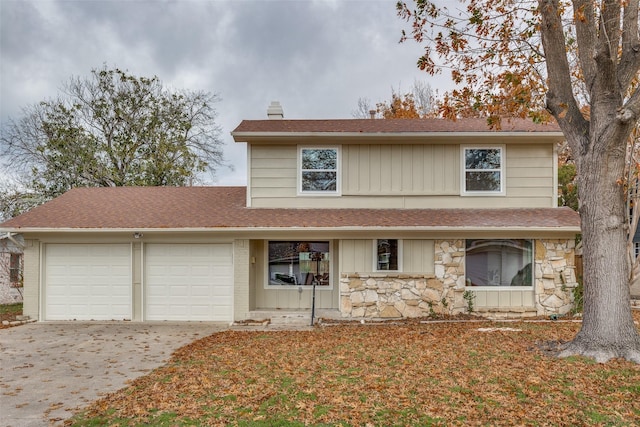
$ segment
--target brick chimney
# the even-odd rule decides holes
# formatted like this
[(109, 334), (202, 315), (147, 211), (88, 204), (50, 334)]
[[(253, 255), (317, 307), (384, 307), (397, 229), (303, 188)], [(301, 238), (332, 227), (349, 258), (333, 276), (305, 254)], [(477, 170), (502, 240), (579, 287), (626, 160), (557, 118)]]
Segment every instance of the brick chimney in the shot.
[(283, 119), (284, 117), (283, 109), (279, 102), (277, 101), (272, 101), (267, 110), (267, 113), (268, 119)]

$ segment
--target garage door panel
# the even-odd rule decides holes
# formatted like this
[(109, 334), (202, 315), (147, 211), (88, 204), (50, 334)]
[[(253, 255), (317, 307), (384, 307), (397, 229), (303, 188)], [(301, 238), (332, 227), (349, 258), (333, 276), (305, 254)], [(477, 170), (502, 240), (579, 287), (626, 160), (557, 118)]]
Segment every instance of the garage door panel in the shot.
[(177, 285), (169, 287), (169, 292), (170, 296), (175, 297), (184, 297), (189, 295), (190, 294), (188, 286), (186, 285), (180, 284), (182, 285)]
[(191, 289), (191, 296), (198, 297), (206, 297), (210, 295), (210, 294), (215, 295), (207, 286), (203, 285), (199, 286), (192, 286)]
[(207, 280), (210, 276), (212, 272), (213, 268), (211, 267), (214, 267), (209, 265), (206, 265), (202, 266), (192, 266), (189, 270), (191, 277), (196, 278), (202, 278), (203, 280)]
[(145, 294), (146, 320), (181, 320), (232, 321), (232, 244), (146, 244), (145, 249)]
[(132, 286), (131, 271), (131, 248), (129, 244), (47, 244), (45, 250), (45, 319), (50, 320), (131, 320), (131, 290)]
[[(62, 268), (63, 274), (65, 270), (68, 271), (68, 275), (71, 277), (76, 277), (85, 278), (89, 273), (90, 269), (88, 266), (72, 265), (68, 265), (66, 269)], [(59, 262), (64, 262), (65, 260), (63, 259), (59, 259)]]

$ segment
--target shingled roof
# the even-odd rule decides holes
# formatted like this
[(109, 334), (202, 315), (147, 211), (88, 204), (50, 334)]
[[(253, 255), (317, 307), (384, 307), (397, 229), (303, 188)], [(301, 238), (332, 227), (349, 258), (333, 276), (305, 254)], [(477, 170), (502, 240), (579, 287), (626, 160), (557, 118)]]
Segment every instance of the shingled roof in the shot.
[(369, 229), (403, 229), (413, 227), (421, 229), (469, 229), (506, 228), (517, 229), (579, 231), (579, 215), (569, 208), (453, 209), (295, 209), (246, 208), (246, 187), (116, 187), (112, 188), (76, 188), (55, 199), (0, 225), (3, 230), (20, 232), (59, 229), (73, 230), (148, 229), (264, 229), (282, 230), (291, 228), (356, 230)]
[(270, 133), (283, 134), (325, 133), (330, 134), (343, 134), (347, 133), (360, 134), (401, 134), (424, 133), (434, 134), (443, 133), (486, 133), (490, 132), (527, 133), (535, 132), (560, 134), (560, 129), (556, 123), (538, 124), (526, 119), (503, 119), (499, 130), (489, 128), (486, 119), (478, 118), (471, 118), (457, 121), (442, 119), (352, 119), (316, 120), (243, 120), (232, 133), (236, 141), (242, 141), (245, 135)]

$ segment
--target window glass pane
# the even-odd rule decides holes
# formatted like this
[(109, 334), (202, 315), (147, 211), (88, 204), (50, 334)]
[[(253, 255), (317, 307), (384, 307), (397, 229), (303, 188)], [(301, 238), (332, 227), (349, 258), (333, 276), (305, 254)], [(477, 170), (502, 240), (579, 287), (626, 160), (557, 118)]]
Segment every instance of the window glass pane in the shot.
[(500, 191), (500, 172), (466, 172), (465, 179), (466, 191)]
[(465, 169), (499, 169), (501, 164), (500, 153), (500, 149), (466, 149), (465, 156)]
[(336, 191), (336, 184), (337, 172), (323, 172), (303, 171), (302, 176), (302, 191)]
[(466, 267), (466, 286), (532, 286), (533, 282), (532, 261), (532, 240), (513, 239), (505, 240), (466, 240)]
[(333, 149), (302, 149), (302, 169), (323, 170), (336, 170), (337, 166), (337, 150)]
[(501, 163), (502, 150), (499, 148), (465, 148), (464, 152), (465, 158), (465, 166), (464, 191), (469, 192), (502, 192), (501, 172), (502, 162)]
[(330, 254), (329, 249), (330, 243), (326, 241), (270, 241), (268, 245), (269, 285), (277, 286), (288, 285), (312, 285), (314, 280), (317, 280), (316, 285), (321, 286), (330, 286)]
[(300, 186), (302, 192), (337, 192), (338, 188), (337, 182), (338, 164), (338, 150), (334, 148), (321, 149), (313, 148), (307, 148), (300, 151), (301, 155)]
[(377, 264), (376, 269), (380, 271), (398, 271), (398, 239), (381, 239), (377, 241)]
[(10, 282), (14, 283), (20, 281), (20, 273), (21, 255), (12, 253), (10, 256), (10, 266), (9, 270), (10, 276)]

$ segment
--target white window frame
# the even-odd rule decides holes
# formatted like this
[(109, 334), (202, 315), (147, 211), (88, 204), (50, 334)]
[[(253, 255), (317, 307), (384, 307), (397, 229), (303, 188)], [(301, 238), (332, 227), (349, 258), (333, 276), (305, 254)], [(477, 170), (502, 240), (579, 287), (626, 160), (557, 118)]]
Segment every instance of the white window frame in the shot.
[[(341, 146), (315, 146), (299, 145), (297, 153), (297, 194), (300, 196), (341, 196)], [(303, 190), (302, 185), (303, 184), (302, 175), (305, 170), (302, 169), (302, 156), (304, 150), (314, 150), (312, 149), (325, 150), (336, 150), (336, 190), (328, 191), (307, 191)], [(320, 172), (324, 171), (331, 172), (335, 170), (331, 169), (332, 170), (313, 170)]]
[[(389, 272), (390, 273), (399, 272), (403, 271), (402, 259), (403, 261), (403, 239), (373, 239), (373, 271), (383, 273)], [(397, 265), (398, 269), (394, 270), (390, 270), (378, 269), (379, 265), (378, 252), (378, 242), (381, 240), (396, 240), (398, 245), (397, 250), (397, 258), (398, 256)]]
[[(506, 148), (504, 144), (499, 144), (497, 145), (460, 145), (461, 167), (461, 179), (460, 183), (462, 196), (506, 196)], [(480, 150), (482, 149), (496, 149), (500, 151), (500, 168), (498, 169), (485, 170), (479, 169), (466, 169), (466, 150)], [(466, 186), (466, 173), (469, 171), (498, 171), (500, 174), (500, 187), (499, 191), (467, 191)]]

